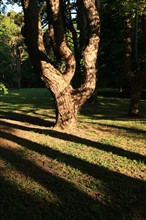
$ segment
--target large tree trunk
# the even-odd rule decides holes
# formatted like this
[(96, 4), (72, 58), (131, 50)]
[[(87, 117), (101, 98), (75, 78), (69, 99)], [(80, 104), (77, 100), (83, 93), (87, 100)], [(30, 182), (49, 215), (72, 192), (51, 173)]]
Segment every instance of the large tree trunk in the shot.
[(64, 89), (60, 94), (56, 96), (56, 123), (57, 121), (56, 126), (60, 128), (65, 128), (65, 127), (69, 128), (73, 128), (76, 127), (77, 119), (77, 115), (78, 109), (73, 98), (71, 94), (72, 89), (69, 85), (69, 87)]
[(67, 44), (64, 32), (64, 28), (62, 20), (61, 7), (61, 0), (46, 0), (48, 11), (48, 18), (50, 18), (49, 23), (53, 29), (54, 39), (60, 53), (66, 62), (66, 70), (62, 73), (49, 63), (49, 59), (46, 54), (44, 45), (43, 40), (42, 29), (40, 20), (39, 15), (39, 9), (36, 0), (21, 0), (24, 11), (25, 21), (25, 26), (23, 32), (28, 49), (31, 61), (35, 71), (40, 74), (42, 79), (45, 83), (46, 87), (50, 89), (53, 94), (56, 106), (56, 126), (61, 128), (72, 127), (76, 125), (77, 117), (77, 113), (82, 104), (90, 97), (93, 92), (95, 88), (96, 82), (96, 67), (97, 55), (99, 44), (99, 17), (96, 6), (94, 0), (83, 0), (85, 13), (88, 26), (88, 43), (84, 51), (85, 69), (85, 73), (86, 77), (84, 82), (79, 89), (73, 89), (70, 83), (75, 72), (76, 66), (76, 62), (74, 56), (72, 52), (69, 48)]

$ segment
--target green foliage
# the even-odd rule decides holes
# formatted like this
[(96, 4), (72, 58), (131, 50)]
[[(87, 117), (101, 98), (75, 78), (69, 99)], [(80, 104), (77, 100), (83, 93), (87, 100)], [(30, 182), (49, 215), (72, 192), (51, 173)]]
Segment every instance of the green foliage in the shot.
[(6, 25), (4, 20), (2, 16), (1, 15), (0, 22), (1, 20), (0, 25), (0, 81), (7, 84), (8, 85), (12, 85), (13, 80), (13, 76), (12, 78), (10, 77), (11, 75), (14, 76), (13, 63), (13, 59), (10, 47), (9, 45), (10, 37), (7, 31)]
[(0, 82), (0, 90), (4, 92), (4, 94), (8, 94), (8, 89), (4, 84)]
[[(0, 15), (0, 81), (6, 85), (8, 87), (16, 87), (18, 88), (22, 86), (29, 87), (39, 87), (43, 85), (43, 83), (41, 83), (41, 79), (35, 75), (31, 66), (26, 48), (24, 44), (22, 35), (21, 34), (21, 28), (23, 24), (23, 17), (21, 13), (17, 13), (11, 10), (8, 14), (4, 15)], [(19, 73), (18, 70), (18, 66), (19, 68)]]

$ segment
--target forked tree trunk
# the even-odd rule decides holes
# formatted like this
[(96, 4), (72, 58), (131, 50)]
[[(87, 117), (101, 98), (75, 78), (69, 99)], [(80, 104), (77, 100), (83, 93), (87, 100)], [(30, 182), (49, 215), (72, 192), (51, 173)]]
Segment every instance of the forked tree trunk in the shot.
[(71, 87), (67, 87), (69, 88), (65, 88), (59, 95), (56, 95), (56, 126), (60, 128), (65, 128), (65, 127), (69, 128), (73, 128), (76, 127), (77, 119), (77, 115), (78, 109), (72, 96), (71, 93), (72, 88)]
[(50, 64), (49, 59), (46, 54), (44, 45), (43, 40), (42, 29), (40, 20), (39, 15), (39, 9), (36, 0), (21, 0), (24, 11), (25, 22), (25, 26), (23, 32), (28, 49), (31, 61), (35, 71), (41, 74), (41, 77), (45, 84), (51, 91), (53, 94), (56, 106), (56, 126), (60, 128), (72, 127), (76, 125), (77, 117), (77, 113), (82, 104), (90, 97), (93, 92), (95, 88), (96, 82), (96, 69), (97, 55), (99, 44), (99, 15), (95, 4), (95, 0), (83, 0), (83, 3), (87, 22), (88, 30), (88, 43), (84, 51), (83, 51), (85, 63), (85, 73), (86, 77), (84, 82), (79, 89), (73, 89), (70, 83), (75, 72), (76, 66), (76, 62), (73, 54), (69, 48), (66, 41), (62, 19), (61, 9), (61, 5), (62, 1), (58, 0), (46, 0), (48, 11), (48, 18), (50, 18), (49, 23), (54, 30), (53, 30), (55, 42), (61, 55), (66, 62), (66, 68), (63, 73), (59, 72), (55, 67)]

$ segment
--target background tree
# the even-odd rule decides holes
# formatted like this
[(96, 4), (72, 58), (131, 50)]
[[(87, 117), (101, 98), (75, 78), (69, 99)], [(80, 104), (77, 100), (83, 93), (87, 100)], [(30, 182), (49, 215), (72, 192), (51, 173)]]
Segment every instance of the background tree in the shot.
[(11, 55), (11, 50), (9, 46), (10, 37), (7, 31), (7, 27), (6, 20), (4, 20), (4, 18), (1, 14), (0, 19), (0, 82), (4, 84), (6, 86), (13, 86), (14, 80), (13, 60), (12, 53)]
[(99, 54), (99, 60), (98, 64), (99, 68), (99, 75), (100, 77), (99, 86), (120, 88), (120, 91), (123, 91), (123, 89), (130, 92), (130, 102), (129, 115), (135, 116), (139, 114), (141, 93), (145, 82), (146, 73), (145, 72), (145, 55), (144, 42), (144, 34), (142, 22), (145, 12), (145, 8), (146, 6), (143, 0), (137, 1), (122, 0), (112, 1), (103, 0), (101, 3), (101, 38)]
[[(0, 62), (1, 68), (1, 77), (9, 87), (15, 87), (20, 88), (21, 86), (21, 56), (23, 49), (23, 44), (22, 37), (20, 32), (21, 28), (20, 21), (22, 25), (22, 23), (18, 17), (22, 18), (22, 16), (18, 14), (18, 15), (13, 11), (12, 11), (5, 15), (1, 15), (1, 54), (2, 58)], [(17, 25), (16, 22), (15, 22), (17, 19)]]
[(144, 68), (143, 69), (143, 65), (146, 61), (145, 59), (144, 38), (144, 32), (142, 26), (142, 19), (144, 15), (145, 17), (145, 12), (146, 6), (143, 0), (139, 0), (141, 1), (128, 1), (123, 5), (124, 11), (124, 18), (125, 26), (124, 24), (125, 42), (125, 49), (124, 70), (128, 80), (129, 81), (131, 97), (130, 103), (129, 114), (131, 116), (135, 116), (139, 115), (141, 94), (143, 87), (146, 81), (146, 72)]

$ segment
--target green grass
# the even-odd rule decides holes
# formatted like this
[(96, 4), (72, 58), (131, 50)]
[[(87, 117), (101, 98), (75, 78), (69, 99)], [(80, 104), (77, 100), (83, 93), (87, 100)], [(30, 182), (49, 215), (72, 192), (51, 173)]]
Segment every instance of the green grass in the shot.
[(1, 107), (0, 112), (1, 137), (0, 142), (0, 217), (3, 220), (10, 219), (41, 219), (39, 220), (58, 219), (77, 219), (106, 220), (110, 219), (121, 220), (146, 220), (146, 214), (145, 210), (146, 204), (146, 116), (146, 101), (142, 101), (141, 110), (142, 117), (136, 119), (127, 117), (129, 100), (116, 98), (99, 97), (99, 104), (95, 105), (88, 103), (83, 106), (78, 116), (78, 125), (77, 129), (71, 132), (59, 131), (52, 129), (55, 118), (54, 107), (52, 97), (47, 89), (23, 89), (19, 90), (10, 90), (8, 95), (0, 94)]

